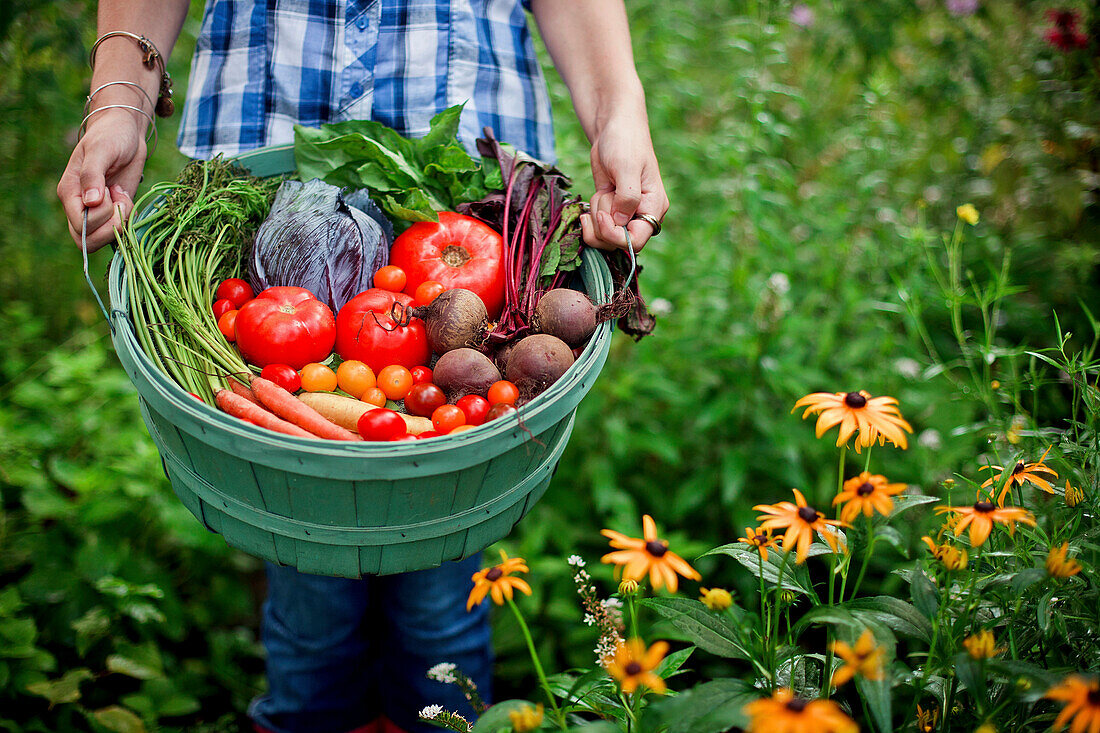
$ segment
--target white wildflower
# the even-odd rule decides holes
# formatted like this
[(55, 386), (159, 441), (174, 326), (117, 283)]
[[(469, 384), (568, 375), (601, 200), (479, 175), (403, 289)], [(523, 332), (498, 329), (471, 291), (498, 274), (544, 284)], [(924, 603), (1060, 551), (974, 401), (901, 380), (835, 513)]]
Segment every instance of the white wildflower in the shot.
[(456, 666), (454, 663), (444, 662), (436, 665), (429, 669), (427, 673), (428, 678), (444, 683), (454, 683), (456, 680), (454, 673)]
[(672, 313), (673, 309), (673, 304), (668, 299), (661, 297), (656, 297), (649, 305), (649, 310), (653, 316), (666, 316)]
[(609, 618), (614, 624), (618, 625), (622, 623), (622, 617), (623, 601), (619, 598), (612, 597), (602, 600), (601, 603)]
[(581, 556), (574, 554), (568, 557), (567, 562), (570, 566), (581, 568), (585, 567), (585, 562)]
[(441, 714), (444, 710), (443, 706), (438, 704), (425, 706), (419, 713), (419, 717), (427, 720), (431, 720)]
[(790, 289), (790, 281), (788, 276), (782, 272), (775, 272), (767, 279), (767, 287), (775, 293), (781, 296), (787, 294)]

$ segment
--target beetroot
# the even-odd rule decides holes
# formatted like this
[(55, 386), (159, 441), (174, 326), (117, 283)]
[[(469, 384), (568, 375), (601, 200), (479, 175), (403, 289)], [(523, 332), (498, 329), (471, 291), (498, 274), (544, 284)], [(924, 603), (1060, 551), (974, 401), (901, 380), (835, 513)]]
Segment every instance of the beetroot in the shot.
[(464, 347), (454, 349), (443, 354), (438, 360), (433, 370), (433, 382), (445, 392), (449, 403), (453, 404), (459, 399), (467, 395), (474, 394), (485, 397), (493, 383), (501, 379), (501, 373), (488, 357), (473, 349)]
[(571, 347), (575, 347), (584, 343), (595, 331), (598, 319), (598, 310), (584, 293), (568, 288), (555, 288), (544, 293), (540, 298), (535, 310), (532, 325), (536, 332), (553, 335), (559, 338)]
[(555, 382), (574, 362), (573, 350), (558, 337), (547, 334), (536, 334), (523, 338), (514, 348), (508, 357), (507, 370), (507, 379), (515, 384), (520, 392), (520, 402), (526, 402), (543, 391)]
[(425, 321), (428, 343), (434, 353), (442, 355), (455, 349), (467, 347), (474, 348), (480, 347), (484, 343), (488, 330), (488, 315), (483, 300), (476, 294), (463, 288), (454, 288), (445, 291), (438, 296), (428, 305), (414, 309), (413, 315)]

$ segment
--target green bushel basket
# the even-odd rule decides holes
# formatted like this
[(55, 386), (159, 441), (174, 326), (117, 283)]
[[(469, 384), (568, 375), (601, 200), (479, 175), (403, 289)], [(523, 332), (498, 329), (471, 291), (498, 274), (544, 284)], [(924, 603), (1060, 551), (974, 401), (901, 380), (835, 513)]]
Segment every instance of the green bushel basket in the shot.
[[(573, 366), (551, 387), (516, 413), (441, 441), (385, 443), (343, 443), (285, 436), (253, 426), (194, 399), (157, 369), (140, 349), (130, 321), (122, 258), (116, 254), (110, 266), (111, 334), (118, 357), (138, 391), (143, 418), (161, 455), (175, 494), (204, 525), (243, 552), (309, 573), (353, 578), (418, 570), (470, 556), (507, 535), (546, 490), (571, 433), (577, 405), (592, 386), (607, 357), (612, 336), (610, 321), (601, 324)], [(257, 176), (277, 175), (295, 170), (292, 146), (279, 146), (243, 154), (238, 160)], [(581, 275), (586, 292), (597, 302), (607, 302), (613, 293), (610, 273), (600, 253), (585, 250)]]

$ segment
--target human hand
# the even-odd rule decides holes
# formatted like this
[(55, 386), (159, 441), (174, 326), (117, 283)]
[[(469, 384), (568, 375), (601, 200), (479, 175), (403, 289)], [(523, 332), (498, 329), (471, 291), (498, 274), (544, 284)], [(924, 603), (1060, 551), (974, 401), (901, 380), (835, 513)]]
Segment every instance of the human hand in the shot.
[(590, 211), (581, 216), (582, 237), (592, 247), (609, 250), (627, 248), (627, 239), (623, 226), (629, 231), (632, 248), (638, 253), (654, 234), (654, 228), (648, 221), (633, 217), (645, 213), (661, 221), (669, 208), (669, 201), (664, 188), (645, 117), (622, 115), (608, 121), (592, 143), (591, 160), (595, 191), (590, 203)]
[(125, 109), (107, 109), (92, 116), (85, 134), (76, 145), (57, 187), (57, 194), (63, 205), (73, 240), (80, 245), (84, 212), (87, 208), (87, 248), (90, 253), (113, 240), (115, 229), (121, 227), (132, 209), (134, 195), (140, 182), (147, 152), (141, 125), (133, 112)]

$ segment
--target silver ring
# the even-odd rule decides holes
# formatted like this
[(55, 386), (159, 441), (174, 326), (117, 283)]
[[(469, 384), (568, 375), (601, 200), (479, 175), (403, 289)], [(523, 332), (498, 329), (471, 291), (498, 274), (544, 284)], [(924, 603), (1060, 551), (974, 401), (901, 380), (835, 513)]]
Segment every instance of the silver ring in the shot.
[(646, 223), (650, 224), (653, 229), (652, 237), (655, 237), (660, 234), (662, 227), (661, 221), (649, 214), (641, 213), (635, 213), (632, 219), (645, 221)]

